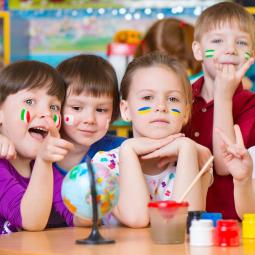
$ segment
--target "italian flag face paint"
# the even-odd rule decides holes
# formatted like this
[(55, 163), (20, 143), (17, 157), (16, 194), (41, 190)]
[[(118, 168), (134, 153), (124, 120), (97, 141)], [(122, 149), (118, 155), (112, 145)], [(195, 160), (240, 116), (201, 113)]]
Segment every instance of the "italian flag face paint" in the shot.
[(55, 123), (57, 128), (59, 128), (61, 123), (60, 118), (60, 116), (56, 114), (55, 113), (53, 117), (54, 123)]
[(74, 121), (74, 119), (73, 115), (64, 115), (64, 123), (67, 125), (72, 126)]
[(30, 114), (28, 110), (24, 109), (22, 109), (21, 112), (21, 120), (25, 122), (25, 123), (29, 123), (30, 121)]
[(215, 53), (215, 50), (211, 49), (207, 49), (209, 50), (205, 50), (205, 57), (208, 58), (213, 58)]
[(244, 55), (244, 56), (247, 61), (251, 58), (251, 54), (249, 52), (245, 52)]

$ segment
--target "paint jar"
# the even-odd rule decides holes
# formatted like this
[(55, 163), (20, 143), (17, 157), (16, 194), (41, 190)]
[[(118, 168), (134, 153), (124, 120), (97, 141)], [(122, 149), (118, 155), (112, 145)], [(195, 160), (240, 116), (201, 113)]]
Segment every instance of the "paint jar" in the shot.
[(157, 201), (153, 202), (148, 203), (151, 228), (151, 234), (152, 238), (155, 243), (164, 244), (177, 244), (185, 242), (185, 235), (186, 223), (187, 219), (188, 203), (184, 202), (178, 203), (174, 201)]
[(188, 235), (190, 231), (190, 229), (189, 231), (191, 224), (192, 220), (199, 220), (201, 217), (202, 213), (205, 213), (205, 211), (189, 211), (188, 213), (187, 222), (187, 226), (186, 231)]
[(248, 238), (255, 239), (255, 214), (244, 214), (244, 218), (242, 224), (242, 237), (244, 238)]
[(216, 227), (217, 223), (217, 221), (222, 219), (222, 214), (220, 213), (213, 213), (205, 212), (201, 214), (201, 219), (209, 219), (213, 221), (213, 226)]
[(222, 247), (231, 246), (238, 246), (239, 244), (240, 235), (239, 234), (239, 229), (237, 220), (218, 220), (217, 223), (217, 227), (216, 225), (214, 240), (215, 238), (215, 244), (218, 246), (224, 246)]
[(213, 244), (213, 231), (214, 229), (212, 220), (205, 220), (199, 219), (201, 220), (192, 220), (190, 230), (190, 245), (193, 246), (212, 246)]

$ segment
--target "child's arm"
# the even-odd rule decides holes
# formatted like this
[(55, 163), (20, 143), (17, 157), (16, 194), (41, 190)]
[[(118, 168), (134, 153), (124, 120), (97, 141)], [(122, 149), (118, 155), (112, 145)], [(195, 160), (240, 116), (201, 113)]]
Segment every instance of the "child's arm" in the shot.
[(221, 140), (221, 151), (224, 156), (223, 160), (228, 168), (230, 173), (233, 177), (234, 189), (234, 198), (235, 206), (237, 213), (240, 218), (243, 218), (243, 214), (248, 212), (253, 214), (255, 211), (255, 181), (252, 177), (253, 165), (251, 157), (248, 151), (245, 147), (243, 141), (242, 135), (239, 126), (235, 124), (235, 137), (236, 143), (232, 143), (232, 142), (221, 130), (217, 130), (218, 135)]
[[(198, 152), (196, 143), (190, 139), (185, 137), (180, 137), (182, 138), (178, 138), (170, 144), (167, 145), (143, 157), (145, 159), (153, 158), (157, 158), (178, 157), (176, 173), (176, 178), (174, 183), (174, 187), (172, 199), (177, 201), (182, 196), (186, 189), (196, 176), (199, 172), (198, 161)], [(200, 180), (197, 183), (186, 197), (185, 201), (188, 201), (190, 205), (189, 210), (201, 210), (205, 208), (205, 200), (208, 187), (211, 181), (211, 176), (210, 179), (206, 178), (204, 185), (202, 180)], [(207, 173), (204, 175), (207, 176)]]
[(216, 172), (220, 175), (228, 175), (229, 171), (226, 165), (224, 159), (223, 161), (224, 156), (220, 147), (221, 142), (219, 137), (216, 132), (216, 128), (221, 129), (226, 135), (227, 133), (231, 143), (236, 143), (235, 139), (233, 115), (232, 111), (233, 109), (233, 96), (242, 78), (250, 66), (253, 62), (253, 59), (250, 59), (238, 70), (235, 69), (234, 65), (231, 65), (215, 63), (216, 71), (216, 76), (214, 84), (214, 106), (213, 129), (213, 152), (215, 159), (215, 168)]
[(69, 150), (72, 149), (72, 144), (60, 138), (59, 133), (52, 119), (48, 118), (49, 128), (49, 133), (47, 138), (43, 143), (41, 148), (37, 155), (31, 176), (29, 184), (21, 201), (21, 210), (22, 226), (24, 229), (34, 231), (43, 230), (47, 224), (49, 217), (52, 205), (53, 197), (53, 178), (52, 163), (57, 161), (62, 160)]
[(139, 156), (149, 153), (173, 141), (177, 137), (182, 134), (178, 134), (178, 135), (163, 139), (157, 140), (146, 138), (135, 138), (129, 139), (123, 142), (120, 148), (120, 179), (119, 177), (120, 193), (119, 200), (117, 205), (114, 209), (113, 212), (116, 218), (124, 224), (130, 227), (138, 228), (147, 226), (149, 222), (149, 217), (148, 212), (147, 205), (149, 201), (149, 194), (147, 186), (139, 160)]
[(0, 135), (0, 158), (3, 158), (8, 160), (15, 159), (16, 157), (16, 151), (13, 143), (6, 137), (2, 135)]

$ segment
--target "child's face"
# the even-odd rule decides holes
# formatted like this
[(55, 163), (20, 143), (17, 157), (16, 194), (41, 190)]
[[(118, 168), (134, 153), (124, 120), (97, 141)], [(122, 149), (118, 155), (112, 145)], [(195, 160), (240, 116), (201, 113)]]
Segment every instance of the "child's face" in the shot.
[(251, 38), (249, 34), (243, 31), (241, 31), (237, 23), (233, 22), (232, 24), (226, 23), (209, 31), (203, 35), (200, 42), (193, 42), (193, 51), (196, 59), (203, 62), (203, 67), (205, 74), (209, 75), (213, 80), (215, 77), (215, 60), (220, 64), (231, 64), (235, 66), (237, 70), (245, 63), (249, 57), (253, 55), (252, 48), (252, 42)]
[(65, 138), (75, 144), (73, 145), (89, 146), (99, 140), (105, 135), (108, 130), (113, 110), (113, 98), (106, 95), (99, 96), (101, 97), (96, 97), (85, 92), (79, 95), (75, 95), (71, 93), (67, 93), (67, 96), (63, 111), (63, 126), (62, 126)]
[(56, 126), (60, 128), (60, 115), (61, 103), (57, 97), (48, 95), (47, 94), (48, 89), (41, 88), (43, 89), (31, 89), (33, 90), (24, 89), (14, 94), (9, 95), (0, 107), (0, 113), (1, 133), (10, 139), (14, 144), (16, 150), (21, 157), (31, 159), (35, 159), (40, 146), (49, 134), (49, 124), (46, 119), (49, 117), (56, 121)]
[(132, 78), (129, 95), (127, 100), (122, 100), (121, 105), (121, 113), (124, 120), (132, 120), (134, 138), (135, 137), (145, 137), (157, 139), (166, 137), (172, 134), (175, 134), (181, 131), (183, 124), (187, 121), (186, 106), (186, 100), (181, 82), (178, 77), (170, 68), (158, 66), (155, 67), (143, 68), (137, 70), (134, 74)]

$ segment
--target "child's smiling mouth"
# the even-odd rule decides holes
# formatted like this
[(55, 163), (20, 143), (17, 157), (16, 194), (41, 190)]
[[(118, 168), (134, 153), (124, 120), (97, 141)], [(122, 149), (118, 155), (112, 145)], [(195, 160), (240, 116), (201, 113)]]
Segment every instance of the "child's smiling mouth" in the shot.
[(46, 136), (47, 138), (47, 136), (49, 132), (46, 128), (42, 127), (32, 127), (28, 129), (29, 134), (34, 138), (38, 140), (43, 140)]

